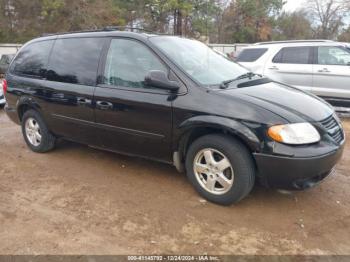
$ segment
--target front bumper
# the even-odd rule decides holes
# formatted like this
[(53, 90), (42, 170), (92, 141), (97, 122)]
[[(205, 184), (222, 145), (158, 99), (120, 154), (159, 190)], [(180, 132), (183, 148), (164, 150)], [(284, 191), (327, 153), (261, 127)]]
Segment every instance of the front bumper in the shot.
[(333, 169), (342, 156), (345, 144), (344, 142), (338, 149), (329, 153), (322, 155), (313, 157), (303, 158), (274, 156), (276, 155), (258, 154), (254, 154), (256, 161), (259, 175), (265, 185), (272, 188), (291, 190), (302, 190), (310, 188), (318, 184), (319, 183), (332, 173)]

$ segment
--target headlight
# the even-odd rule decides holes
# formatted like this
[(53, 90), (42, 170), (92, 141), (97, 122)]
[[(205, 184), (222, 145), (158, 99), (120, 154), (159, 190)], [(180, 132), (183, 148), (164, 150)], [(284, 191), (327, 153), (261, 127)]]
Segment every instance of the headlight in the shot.
[(281, 143), (297, 145), (308, 144), (319, 142), (321, 138), (319, 133), (314, 127), (314, 126), (308, 123), (298, 123), (296, 124), (279, 125), (270, 127), (268, 131), (268, 134), (273, 140)]

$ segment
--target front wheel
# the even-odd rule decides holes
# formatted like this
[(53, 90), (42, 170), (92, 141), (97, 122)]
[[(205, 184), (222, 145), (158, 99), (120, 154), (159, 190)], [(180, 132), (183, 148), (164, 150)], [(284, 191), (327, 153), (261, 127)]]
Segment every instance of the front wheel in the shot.
[(23, 116), (22, 123), (22, 130), (23, 136), (29, 148), (33, 151), (39, 153), (44, 153), (49, 151), (53, 149), (55, 145), (55, 137), (51, 134), (46, 125), (43, 119), (40, 114), (36, 111), (32, 110), (28, 110)]
[(239, 201), (248, 195), (253, 187), (255, 179), (255, 167), (250, 153), (242, 143), (235, 139), (228, 136), (215, 134), (202, 137), (195, 141), (190, 147), (187, 153), (186, 160), (186, 167), (187, 175), (191, 183), (194, 187), (203, 197), (212, 202), (223, 205), (229, 205)]

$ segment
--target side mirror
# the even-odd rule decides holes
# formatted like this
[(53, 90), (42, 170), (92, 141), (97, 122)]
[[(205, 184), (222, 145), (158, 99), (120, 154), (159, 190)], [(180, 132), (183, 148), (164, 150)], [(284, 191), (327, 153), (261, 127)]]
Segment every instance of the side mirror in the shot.
[(168, 78), (167, 74), (165, 72), (157, 70), (153, 70), (152, 72), (151, 70), (145, 78), (145, 83), (147, 86), (154, 87), (167, 90), (174, 92), (178, 91), (180, 87), (179, 83), (174, 81), (170, 81)]

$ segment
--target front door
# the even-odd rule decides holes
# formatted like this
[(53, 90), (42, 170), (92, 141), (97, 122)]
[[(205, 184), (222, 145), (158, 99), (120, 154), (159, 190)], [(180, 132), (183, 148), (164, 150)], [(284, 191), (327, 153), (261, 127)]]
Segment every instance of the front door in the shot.
[(129, 39), (118, 38), (111, 41), (105, 64), (101, 74), (103, 73), (102, 82), (96, 89), (94, 100), (96, 105), (95, 114), (95, 119), (98, 130), (98, 137), (103, 148), (130, 154), (155, 158), (169, 162), (171, 161), (172, 105), (169, 97), (170, 93), (168, 91), (145, 86), (144, 81), (146, 75), (152, 70), (161, 70), (168, 73), (169, 69), (161, 61), (154, 52), (141, 42)]

